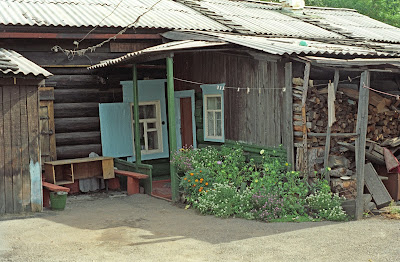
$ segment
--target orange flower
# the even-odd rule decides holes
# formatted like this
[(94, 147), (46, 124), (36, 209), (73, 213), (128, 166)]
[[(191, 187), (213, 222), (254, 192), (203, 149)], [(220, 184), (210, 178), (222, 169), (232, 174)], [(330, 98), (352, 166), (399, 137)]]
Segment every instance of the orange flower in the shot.
[(198, 182), (200, 180), (196, 179), (195, 182)]
[(188, 182), (191, 182), (191, 180), (188, 180)]
[(200, 180), (200, 183), (204, 182), (202, 181), (204, 180)]
[(198, 191), (201, 192), (202, 191), (201, 187)]
[(208, 192), (208, 190), (205, 191)]
[(193, 187), (196, 187), (196, 184), (193, 184)]
[(208, 182), (206, 182), (205, 185), (208, 186)]
[(203, 181), (205, 179), (202, 178), (199, 180)]
[(192, 176), (195, 174), (191, 173), (189, 174)]
[(199, 170), (199, 172), (202, 172), (202, 170)]
[(184, 179), (185, 180), (187, 180), (186, 176)]
[(203, 188), (204, 187), (200, 187), (201, 191)]

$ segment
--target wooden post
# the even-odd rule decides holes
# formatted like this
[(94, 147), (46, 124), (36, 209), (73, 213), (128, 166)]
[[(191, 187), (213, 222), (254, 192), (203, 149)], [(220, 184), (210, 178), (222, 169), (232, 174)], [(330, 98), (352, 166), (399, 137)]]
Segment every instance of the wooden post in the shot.
[(132, 70), (133, 72), (133, 89), (134, 113), (134, 134), (135, 154), (136, 163), (141, 165), (141, 154), (140, 137), (140, 133), (139, 112), (139, 95), (138, 90), (137, 73), (137, 69), (136, 64), (133, 64)]
[[(330, 180), (330, 177), (329, 172), (327, 172), (329, 157), (330, 148), (331, 136), (331, 127), (328, 122), (327, 130), (326, 145), (325, 144), (324, 160), (325, 178), (328, 182), (329, 184)], [(335, 96), (337, 91), (339, 80), (340, 75), (339, 74), (339, 69), (335, 69), (334, 82), (334, 84)]]
[[(173, 60), (172, 55), (166, 58), (167, 82), (167, 101), (168, 105), (169, 139), (170, 159), (172, 156), (177, 150), (176, 132), (175, 109), (174, 87), (173, 68)], [(178, 201), (179, 195), (179, 183), (177, 175), (176, 168), (172, 163), (170, 166), (171, 185), (172, 197), (172, 201), (174, 202)]]
[(285, 111), (286, 135), (284, 136), (284, 140), (286, 144), (287, 154), (287, 160), (291, 165), (291, 169), (294, 170), (295, 164), (294, 159), (294, 155), (293, 120), (293, 96), (292, 77), (293, 79), (292, 72), (292, 63), (290, 62), (285, 64), (285, 90), (286, 88), (285, 95)]
[(307, 125), (306, 112), (306, 104), (308, 89), (309, 83), (310, 69), (311, 65), (308, 61), (305, 66), (304, 75), (303, 91), (302, 98), (302, 111), (303, 131), (303, 166), (304, 178), (307, 179), (308, 177), (308, 155), (307, 132), (307, 128), (306, 123)]
[(360, 84), (359, 101), (358, 108), (356, 129), (358, 134), (359, 134), (356, 140), (355, 150), (357, 182), (356, 214), (355, 214), (357, 221), (363, 217), (364, 205), (363, 195), (364, 183), (365, 156), (366, 144), (366, 139), (368, 119), (369, 90), (363, 86), (370, 86), (370, 74), (368, 69), (361, 74)]

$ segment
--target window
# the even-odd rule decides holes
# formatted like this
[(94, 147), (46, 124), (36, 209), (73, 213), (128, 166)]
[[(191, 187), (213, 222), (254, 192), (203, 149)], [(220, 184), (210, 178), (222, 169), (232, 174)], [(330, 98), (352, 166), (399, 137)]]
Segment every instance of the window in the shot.
[(201, 87), (203, 91), (203, 107), (204, 139), (205, 141), (220, 142), (224, 142), (224, 111), (223, 88), (224, 84), (217, 85), (202, 85)]
[[(160, 101), (153, 101), (149, 102), (139, 102), (139, 117), (140, 139), (141, 151), (143, 155), (163, 152), (163, 147), (161, 129), (161, 120), (160, 105)], [(133, 112), (133, 104), (132, 107), (132, 125), (134, 125)]]

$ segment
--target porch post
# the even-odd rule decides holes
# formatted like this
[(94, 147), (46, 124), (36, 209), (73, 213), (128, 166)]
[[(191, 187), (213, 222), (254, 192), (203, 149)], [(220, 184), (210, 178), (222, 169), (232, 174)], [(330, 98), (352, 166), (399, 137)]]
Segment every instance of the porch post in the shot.
[(364, 208), (363, 192), (364, 186), (364, 176), (365, 162), (366, 140), (368, 120), (369, 89), (363, 87), (366, 86), (370, 86), (370, 74), (368, 69), (361, 74), (359, 94), (359, 100), (357, 116), (357, 122), (356, 127), (357, 137), (355, 145), (355, 153), (357, 181), (356, 211), (355, 217), (357, 220), (362, 219)]
[[(173, 154), (177, 151), (176, 131), (175, 110), (174, 88), (173, 67), (173, 57), (172, 55), (166, 58), (167, 83), (167, 92), (168, 114), (169, 141), (170, 157), (171, 160)], [(171, 184), (172, 196), (172, 201), (177, 202), (179, 195), (178, 189), (179, 191), (179, 183), (175, 166), (171, 164), (170, 167)]]
[(139, 96), (138, 90), (137, 73), (137, 69), (136, 64), (133, 64), (132, 70), (133, 72), (133, 91), (134, 111), (133, 109), (134, 117), (134, 135), (135, 153), (136, 164), (141, 164), (141, 155), (140, 136), (139, 115), (139, 99), (138, 94)]

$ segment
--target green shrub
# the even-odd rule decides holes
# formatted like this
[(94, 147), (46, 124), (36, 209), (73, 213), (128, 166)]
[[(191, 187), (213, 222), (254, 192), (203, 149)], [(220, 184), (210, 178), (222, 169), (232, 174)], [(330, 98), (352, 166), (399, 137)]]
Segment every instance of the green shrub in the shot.
[(334, 194), (330, 192), (319, 191), (314, 194), (309, 195), (306, 199), (307, 204), (311, 211), (311, 213), (314, 217), (334, 221), (343, 221), (347, 219), (347, 216), (342, 207), (341, 203), (344, 199), (339, 197), (338, 194)]

